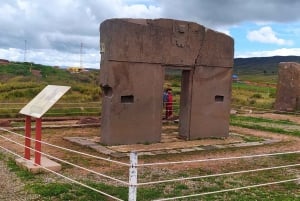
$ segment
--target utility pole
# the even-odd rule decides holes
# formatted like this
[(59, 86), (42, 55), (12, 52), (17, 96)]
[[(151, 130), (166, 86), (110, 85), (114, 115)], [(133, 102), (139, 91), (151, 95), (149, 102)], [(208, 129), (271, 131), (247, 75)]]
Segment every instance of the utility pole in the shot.
[(26, 56), (27, 52), (27, 40), (25, 40), (25, 42), (24, 46), (25, 44), (24, 49), (24, 62), (26, 62), (26, 58), (27, 54)]
[(80, 50), (80, 68), (82, 68), (82, 55), (83, 43), (81, 41)]

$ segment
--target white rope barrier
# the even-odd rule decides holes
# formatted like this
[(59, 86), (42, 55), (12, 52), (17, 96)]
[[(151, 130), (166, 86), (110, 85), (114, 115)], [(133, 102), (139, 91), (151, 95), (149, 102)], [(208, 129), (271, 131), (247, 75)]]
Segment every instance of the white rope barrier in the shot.
[(4, 107), (6, 108), (0, 108), (0, 110), (20, 110), (22, 108), (10, 108)]
[[(57, 148), (63, 150), (78, 154), (90, 157), (97, 159), (102, 160), (109, 162), (112, 162), (121, 165), (130, 167), (129, 166), (131, 165), (128, 163), (126, 163), (110, 159), (89, 154), (70, 149), (55, 145), (42, 141), (38, 141), (39, 142), (41, 142), (43, 144)], [(17, 133), (0, 127), (0, 130), (5, 131), (12, 134), (16, 135), (23, 138), (28, 139), (35, 141), (37, 141), (37, 140), (36, 139), (27, 137), (23, 135)]]
[[(57, 103), (54, 105), (67, 105), (78, 104), (76, 105), (81, 104), (101, 104), (100, 100), (99, 102), (90, 102), (76, 103)], [(8, 103), (0, 102), (0, 105), (23, 105), (27, 104), (27, 102), (21, 103), (12, 103), (10, 102), (11, 103), (6, 102)]]
[(119, 201), (123, 201), (123, 200), (116, 197), (108, 194), (104, 192), (87, 185), (77, 181), (77, 180), (72, 179), (63, 175), (48, 168), (44, 167), (24, 158), (18, 154), (17, 154), (10, 150), (0, 145), (0, 149), (1, 148), (10, 153), (16, 156), (24, 159), (32, 163), (33, 164), (38, 166), (56, 175), (72, 182), (79, 185), (94, 191), (99, 193), (103, 195)]
[(213, 177), (224, 176), (238, 174), (254, 172), (261, 171), (277, 169), (292, 167), (300, 166), (300, 163), (296, 164), (282, 166), (279, 166), (264, 168), (255, 169), (239, 171), (234, 172), (222, 173), (210, 175), (197, 176), (193, 177), (189, 177), (173, 179), (168, 180), (154, 181), (150, 182), (138, 183), (138, 186), (147, 185), (163, 183), (179, 181), (189, 180), (196, 179), (200, 179)]
[(228, 189), (216, 191), (201, 193), (191, 195), (181, 196), (168, 198), (158, 199), (153, 200), (156, 201), (162, 201), (173, 200), (187, 198), (196, 197), (206, 195), (221, 193), (226, 192), (234, 191), (239, 190), (252, 188), (265, 186), (277, 184), (289, 182), (295, 181), (299, 181), (300, 179), (300, 178), (294, 178), (296, 179), (281, 180), (283, 181), (272, 182), (260, 184), (247, 186), (235, 188)]
[[(75, 106), (71, 106), (69, 107), (65, 107), (61, 108), (53, 107), (53, 109), (72, 109), (70, 108), (76, 109), (76, 108), (80, 109), (84, 108), (82, 109), (100, 109), (100, 107), (94, 107), (86, 106), (88, 107), (84, 106), (80, 106), (74, 107)], [(22, 107), (14, 108), (6, 107), (4, 108), (0, 108), (0, 110), (20, 110), (21, 108)]]
[[(105, 178), (113, 180), (126, 185), (129, 185), (129, 183), (109, 176), (104, 174), (99, 173), (93, 170), (88, 169), (78, 165), (72, 163), (61, 159), (50, 155), (36, 150), (30, 147), (24, 145), (20, 143), (14, 141), (9, 138), (5, 137), (1, 135), (0, 136), (1, 137), (11, 142), (21, 146), (25, 148), (25, 147), (31, 150), (41, 154), (48, 157), (56, 160), (73, 166), (83, 170), (87, 171), (91, 173), (93, 173), (99, 176), (101, 176)], [(38, 142), (40, 141), (35, 140)]]
[(238, 159), (252, 158), (257, 157), (274, 156), (278, 155), (291, 154), (300, 153), (300, 151), (291, 151), (289, 152), (274, 153), (266, 154), (248, 155), (244, 156), (228, 157), (217, 158), (203, 159), (194, 160), (180, 161), (167, 162), (149, 163), (139, 164), (138, 167), (147, 166), (167, 165), (174, 164), (192, 163), (204, 162), (211, 161), (227, 160)]
[(49, 115), (62, 115), (67, 116), (71, 114), (100, 114), (100, 111), (96, 112), (81, 111), (79, 112), (68, 112), (68, 115), (65, 114), (67, 113), (61, 113), (57, 112), (59, 113), (49, 112), (45, 114)]
[[(71, 116), (71, 114), (95, 114), (100, 115), (100, 111), (96, 112), (85, 111), (81, 111), (79, 112), (68, 112), (68, 114), (66, 115), (66, 113), (52, 113), (50, 112), (46, 113), (46, 117), (49, 117), (51, 115), (56, 115)], [(0, 114), (0, 116), (8, 116), (12, 114), (16, 116), (17, 115), (18, 115), (20, 114), (16, 112), (16, 113), (5, 114), (4, 112), (4, 114)]]
[(59, 107), (55, 107), (54, 105), (53, 109), (63, 109), (68, 108), (66, 109), (75, 108), (82, 109), (80, 108), (89, 109), (100, 109), (99, 105), (98, 107), (94, 107), (88, 106), (80, 105), (78, 106), (71, 106), (67, 107), (69, 106)]
[[(136, 186), (148, 185), (153, 184), (170, 182), (186, 180), (205, 178), (236, 174), (247, 173), (251, 172), (268, 170), (275, 169), (293, 167), (299, 166), (300, 164), (292, 164), (290, 165), (280, 166), (256, 169), (233, 172), (223, 173), (211, 175), (207, 175), (192, 177), (173, 179), (168, 180), (156, 181), (140, 183), (136, 184)], [(249, 155), (245, 156), (231, 157), (224, 158), (206, 159), (187, 161), (164, 162), (160, 163), (152, 163), (136, 165), (134, 167), (145, 166), (163, 165), (172, 164), (186, 163), (197, 162), (214, 161), (221, 160), (238, 159), (258, 157), (269, 156), (273, 156), (287, 154), (292, 154), (299, 153), (300, 151), (292, 151), (288, 152), (276, 153), (267, 154)], [(263, 186), (280, 183), (292, 181), (299, 180), (299, 178), (293, 179), (281, 181), (255, 185), (230, 189), (228, 189), (217, 191), (203, 193), (184, 196), (175, 197), (162, 199), (157, 200), (170, 200), (186, 198), (204, 195), (217, 193), (237, 190), (256, 187)], [(88, 169), (60, 159), (44, 153), (35, 150), (31, 148), (26, 146), (28, 148), (49, 157), (57, 160), (71, 165), (93, 173), (119, 182), (129, 186), (129, 183), (115, 178), (104, 175)], [(1, 137), (19, 145), (25, 147), (23, 144), (18, 143), (8, 138), (1, 135), (0, 136)], [(4, 129), (0, 129), (9, 132), (11, 131)], [(14, 134), (19, 135), (23, 137), (22, 135), (12, 132)], [(74, 182), (77, 183), (76, 179)], [(34, 141), (41, 142), (36, 140)], [(71, 178), (66, 178), (69, 179)]]
[(6, 102), (8, 103), (0, 102), (0, 105), (25, 105), (28, 103), (10, 103)]
[(90, 102), (76, 103), (56, 103), (56, 105), (67, 105), (78, 104), (76, 105), (81, 104), (99, 104), (103, 103), (100, 101), (98, 102)]

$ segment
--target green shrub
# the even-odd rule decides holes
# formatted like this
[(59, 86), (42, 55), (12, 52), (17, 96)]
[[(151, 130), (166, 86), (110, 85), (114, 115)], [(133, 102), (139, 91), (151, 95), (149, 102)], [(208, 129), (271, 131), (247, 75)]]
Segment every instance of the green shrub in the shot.
[(248, 101), (250, 105), (252, 105), (256, 104), (256, 100), (252, 99), (249, 99)]
[(256, 93), (252, 95), (251, 98), (262, 98), (262, 95), (258, 93)]

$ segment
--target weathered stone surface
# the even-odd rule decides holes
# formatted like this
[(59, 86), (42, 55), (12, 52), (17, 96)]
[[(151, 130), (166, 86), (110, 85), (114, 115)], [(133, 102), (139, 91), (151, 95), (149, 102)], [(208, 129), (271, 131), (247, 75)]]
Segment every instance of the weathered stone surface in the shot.
[(100, 119), (95, 117), (83, 117), (85, 118), (81, 118), (78, 122), (75, 123), (78, 124), (97, 124), (98, 123), (99, 124), (100, 123)]
[(158, 19), (154, 20), (146, 19), (110, 19), (103, 22), (100, 27), (101, 37), (101, 46), (104, 52), (101, 56), (106, 60), (114, 61), (137, 62), (154, 63), (158, 64), (186, 66), (203, 65), (210, 66), (233, 67), (233, 41), (231, 37), (206, 28), (204, 26), (191, 22), (167, 19)]
[[(107, 93), (103, 89), (102, 105), (101, 142), (108, 145), (119, 144), (146, 143), (159, 142), (161, 133), (162, 124), (161, 120), (163, 84), (163, 70), (160, 65), (154, 65), (143, 63), (109, 62), (105, 67), (101, 68), (102, 86), (111, 88), (111, 92)], [(109, 72), (102, 71), (104, 69)]]
[(161, 117), (163, 86), (165, 71), (165, 67), (177, 68), (182, 70), (182, 79), (179, 122), (180, 126), (180, 136), (188, 140), (209, 137), (228, 137), (231, 88), (231, 78), (233, 62), (233, 39), (225, 34), (216, 32), (196, 23), (169, 19), (158, 19), (154, 20), (142, 19), (109, 19), (100, 24), (101, 68), (100, 78), (103, 94), (102, 101), (101, 142), (109, 145), (159, 142), (161, 138), (161, 131), (162, 121)]
[(274, 106), (275, 109), (278, 110), (287, 111), (291, 111), (300, 110), (300, 65), (299, 63), (291, 62), (281, 62), (283, 63), (279, 63), (278, 78), (277, 88), (276, 99)]
[(232, 68), (209, 68), (202, 66), (204, 67), (196, 67), (193, 80), (192, 99), (190, 103), (191, 107), (191, 113), (190, 128), (189, 139), (194, 139), (212, 137), (228, 137), (229, 133), (230, 102), (231, 96), (231, 79), (230, 79), (232, 72)]
[(11, 124), (9, 120), (0, 120), (0, 126), (3, 127), (11, 127)]

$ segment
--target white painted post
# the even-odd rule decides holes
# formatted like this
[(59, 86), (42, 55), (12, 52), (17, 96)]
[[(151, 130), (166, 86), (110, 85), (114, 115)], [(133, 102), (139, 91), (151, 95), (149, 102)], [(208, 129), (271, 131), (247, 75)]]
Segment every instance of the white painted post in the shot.
[(130, 160), (129, 177), (129, 195), (128, 201), (136, 201), (137, 195), (137, 171), (138, 157), (136, 152), (131, 152), (130, 155)]

